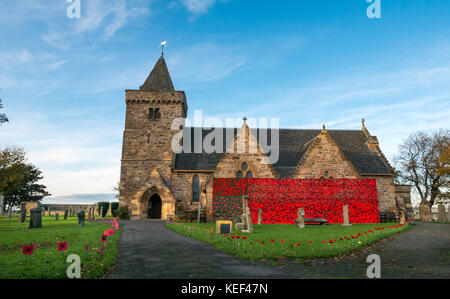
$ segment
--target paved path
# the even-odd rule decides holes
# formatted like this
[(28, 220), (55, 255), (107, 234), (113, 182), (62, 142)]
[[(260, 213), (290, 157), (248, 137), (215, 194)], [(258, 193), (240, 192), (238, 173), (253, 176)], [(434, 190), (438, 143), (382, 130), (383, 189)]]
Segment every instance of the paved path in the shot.
[(355, 255), (341, 260), (333, 259), (322, 259), (311, 261), (292, 261), (282, 262), (271, 265), (261, 262), (252, 262), (222, 252), (208, 244), (176, 233), (165, 227), (163, 222), (157, 221), (144, 220), (138, 221), (121, 222), (121, 226), (123, 230), (119, 244), (119, 256), (115, 266), (104, 278), (235, 278), (349, 278), (365, 278), (366, 269), (368, 265), (365, 258), (372, 253), (380, 254), (381, 260), (381, 274), (383, 278), (450, 278), (450, 224), (423, 223), (419, 222), (410, 230), (395, 236), (390, 240), (380, 241), (377, 245)]

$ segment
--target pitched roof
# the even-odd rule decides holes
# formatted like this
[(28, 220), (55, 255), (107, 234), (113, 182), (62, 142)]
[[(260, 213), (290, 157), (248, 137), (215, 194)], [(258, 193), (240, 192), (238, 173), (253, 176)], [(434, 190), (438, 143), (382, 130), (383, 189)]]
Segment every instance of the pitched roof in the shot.
[[(357, 130), (328, 130), (329, 133), (349, 161), (353, 164), (360, 174), (391, 174), (390, 170), (374, 150), (371, 150), (366, 144), (366, 137), (363, 131)], [(289, 177), (290, 173), (297, 165), (315, 138), (320, 134), (321, 130), (289, 129), (279, 129), (279, 160), (273, 165), (280, 177)], [(183, 152), (176, 155), (174, 165), (174, 170), (214, 170), (222, 157), (223, 153), (207, 153), (203, 151), (202, 153), (188, 153)], [(196, 129), (202, 132), (202, 141), (213, 129), (189, 128), (185, 128), (184, 133), (187, 139), (190, 134), (191, 144), (191, 151), (193, 152), (194, 136), (194, 130)], [(222, 130), (224, 152), (226, 145), (226, 130), (229, 130), (229, 135), (236, 136), (237, 132), (236, 128), (221, 128), (216, 130)], [(271, 132), (269, 128), (267, 131), (267, 144), (271, 145)], [(258, 137), (260, 133), (260, 129), (250, 129)], [(261, 145), (263, 151), (267, 151), (266, 146)]]
[(140, 90), (148, 91), (169, 92), (174, 91), (174, 87), (171, 78), (165, 61), (162, 55), (161, 56), (155, 65), (153, 69), (144, 83), (140, 88)]

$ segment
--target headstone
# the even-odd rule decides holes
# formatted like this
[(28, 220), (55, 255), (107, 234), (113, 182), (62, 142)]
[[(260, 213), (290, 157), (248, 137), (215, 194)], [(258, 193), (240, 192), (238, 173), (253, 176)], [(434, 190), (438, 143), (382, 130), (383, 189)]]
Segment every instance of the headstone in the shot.
[(258, 214), (258, 225), (261, 225), (262, 223), (262, 213), (263, 215), (262, 209), (259, 209)]
[(26, 219), (26, 209), (25, 204), (24, 206), (22, 203), (19, 217), (19, 221), (20, 223), (24, 223)]
[(103, 218), (103, 205), (100, 210), (100, 217)]
[(95, 205), (92, 209), (92, 220), (95, 220), (95, 209), (96, 211)]
[(43, 208), (41, 206), (37, 206), (37, 207), (30, 209), (30, 223), (29, 228), (41, 228), (42, 226), (42, 212)]
[(82, 210), (77, 213), (78, 221), (79, 225), (82, 227), (86, 226), (85, 225), (85, 214), (84, 210)]
[(348, 205), (344, 205), (343, 208), (343, 224), (341, 225), (346, 226), (350, 226), (352, 225), (349, 220), (349, 207)]
[(439, 204), (438, 207), (438, 214), (437, 221), (440, 222), (446, 222), (448, 221), (447, 218), (445, 207), (443, 204)]
[(5, 214), (4, 207), (4, 196), (2, 195), (0, 195), (0, 215), (4, 215)]
[(406, 218), (404, 210), (400, 210), (400, 224), (402, 224), (402, 225), (406, 223)]
[(8, 212), (8, 218), (12, 218), (12, 208), (11, 206)]
[(199, 203), (198, 207), (197, 216), (197, 223), (200, 223), (201, 217), (201, 206)]
[(55, 220), (58, 221), (59, 219), (59, 215), (57, 212), (55, 215)]
[(243, 223), (236, 223), (235, 226), (235, 230), (240, 230), (240, 231), (244, 230), (244, 226)]
[(421, 205), (419, 206), (420, 214), (420, 220), (423, 221), (432, 221), (432, 219), (431, 210), (429, 205)]
[(64, 220), (67, 220), (68, 216), (68, 209), (65, 209), (64, 214)]
[(305, 215), (304, 210), (303, 208), (299, 208), (298, 211), (298, 227), (301, 228), (305, 228), (304, 217)]
[(51, 211), (51, 207), (49, 207), (48, 210), (48, 216), (51, 217), (52, 216)]
[(245, 219), (246, 217), (244, 224), (246, 227), (244, 231), (244, 232), (248, 233), (252, 233), (253, 231), (252, 214), (251, 216), (250, 210), (247, 205), (245, 216)]

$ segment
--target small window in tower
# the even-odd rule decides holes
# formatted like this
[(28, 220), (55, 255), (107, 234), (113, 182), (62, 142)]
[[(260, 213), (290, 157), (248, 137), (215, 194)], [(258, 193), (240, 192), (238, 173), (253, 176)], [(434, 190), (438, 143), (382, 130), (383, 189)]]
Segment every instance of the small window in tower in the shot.
[(147, 136), (147, 143), (150, 144), (151, 142), (151, 136), (149, 133)]
[(327, 177), (328, 177), (328, 171), (325, 171), (324, 176)]
[(236, 174), (236, 178), (240, 179), (243, 178), (243, 172), (242, 171), (238, 171)]
[(154, 119), (157, 120), (155, 119), (160, 119), (161, 118), (160, 109), (159, 108), (155, 108), (155, 115)]
[(244, 171), (248, 169), (248, 166), (246, 162), (245, 161), (242, 165), (242, 168)]
[(154, 120), (154, 112), (153, 108), (149, 108), (149, 120)]

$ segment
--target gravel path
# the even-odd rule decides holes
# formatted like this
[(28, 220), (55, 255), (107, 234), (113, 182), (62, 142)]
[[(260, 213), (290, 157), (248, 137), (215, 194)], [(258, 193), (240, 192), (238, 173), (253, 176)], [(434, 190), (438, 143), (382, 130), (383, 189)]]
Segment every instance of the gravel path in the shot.
[(345, 259), (321, 259), (310, 261), (288, 261), (269, 264), (261, 262), (252, 262), (222, 252), (208, 244), (176, 233), (165, 227), (162, 221), (141, 220), (121, 223), (122, 232), (119, 244), (119, 256), (115, 267), (106, 274), (105, 278), (185, 278), (189, 279), (208, 278), (240, 278), (244, 279), (273, 278), (366, 278), (366, 270), (369, 264), (365, 260), (370, 253), (377, 253), (381, 258), (381, 278), (450, 278), (450, 224), (425, 223), (419, 222), (410, 230), (395, 236), (388, 240), (382, 240), (375, 245)]

